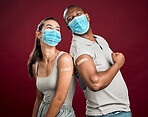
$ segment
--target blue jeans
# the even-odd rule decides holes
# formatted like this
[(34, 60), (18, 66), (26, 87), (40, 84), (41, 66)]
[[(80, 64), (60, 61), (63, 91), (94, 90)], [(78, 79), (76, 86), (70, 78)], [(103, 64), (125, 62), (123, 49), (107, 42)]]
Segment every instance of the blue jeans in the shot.
[[(56, 116), (57, 117), (76, 117), (74, 111), (72, 107), (70, 106), (63, 105)], [(42, 103), (40, 105), (38, 112), (37, 117), (45, 117), (47, 110), (48, 112), (49, 103), (42, 101)]]
[(105, 115), (97, 116), (92, 116), (86, 115), (86, 117), (132, 117), (132, 116), (131, 112), (127, 112), (119, 111), (115, 111), (117, 112), (113, 112)]

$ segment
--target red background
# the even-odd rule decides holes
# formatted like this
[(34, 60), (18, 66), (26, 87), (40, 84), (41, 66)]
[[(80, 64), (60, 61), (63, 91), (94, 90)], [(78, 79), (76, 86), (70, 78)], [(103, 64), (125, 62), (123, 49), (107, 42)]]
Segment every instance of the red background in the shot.
[[(121, 70), (128, 87), (131, 105), (132, 112), (134, 117), (144, 117), (148, 116), (147, 112), (148, 88), (147, 90), (148, 82), (148, 72), (147, 68), (148, 64), (148, 51), (147, 53), (148, 45), (148, 41), (147, 37), (148, 29), (148, 4), (147, 0), (48, 0), (44, 1), (27, 0), (0, 0), (0, 12), (1, 16), (0, 21), (0, 84), (0, 117), (30, 117), (31, 115), (34, 102), (35, 98), (35, 81), (29, 79), (28, 74), (27, 67), (27, 63), (28, 57), (34, 46), (35, 33), (37, 26), (43, 19), (51, 16), (59, 20), (61, 27), (62, 41), (57, 48), (64, 51), (69, 52), (71, 41), (71, 33), (66, 27), (63, 20), (63, 12), (65, 8), (69, 5), (73, 4), (80, 5), (90, 15), (91, 21), (91, 26), (94, 33), (103, 36), (108, 42), (113, 51), (119, 51), (123, 52), (126, 58), (126, 62), (124, 66)], [(75, 96), (74, 95), (73, 107), (77, 116), (78, 117), (85, 117), (85, 99), (83, 93), (78, 84), (77, 84)]]

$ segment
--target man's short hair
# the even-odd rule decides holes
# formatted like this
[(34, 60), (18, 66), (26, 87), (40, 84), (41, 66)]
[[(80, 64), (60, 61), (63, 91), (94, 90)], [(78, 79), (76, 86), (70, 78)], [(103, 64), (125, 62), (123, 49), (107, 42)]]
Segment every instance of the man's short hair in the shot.
[(67, 7), (64, 11), (63, 18), (65, 23), (67, 23), (65, 17), (66, 19), (66, 14), (69, 9), (75, 7), (80, 8), (83, 12), (85, 15), (85, 12), (83, 8), (79, 6), (75, 5), (71, 5)]

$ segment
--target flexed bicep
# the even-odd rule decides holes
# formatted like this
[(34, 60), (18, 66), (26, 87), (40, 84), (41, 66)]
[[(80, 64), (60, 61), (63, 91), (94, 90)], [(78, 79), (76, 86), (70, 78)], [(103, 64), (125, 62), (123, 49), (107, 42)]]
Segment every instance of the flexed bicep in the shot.
[(76, 66), (81, 77), (85, 83), (88, 87), (89, 89), (94, 90), (94, 86), (95, 86), (92, 80), (92, 78), (96, 73), (97, 72), (94, 61), (93, 60), (89, 55), (84, 54), (84, 55), (79, 56), (76, 61)]

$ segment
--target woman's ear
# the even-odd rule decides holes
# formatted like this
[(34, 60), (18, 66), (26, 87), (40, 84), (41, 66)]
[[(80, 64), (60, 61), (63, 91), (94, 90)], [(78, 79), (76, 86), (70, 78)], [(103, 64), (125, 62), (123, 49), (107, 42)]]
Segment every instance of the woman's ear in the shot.
[(90, 18), (87, 12), (86, 14), (87, 19), (90, 23)]
[(42, 37), (41, 32), (37, 31), (36, 32), (36, 38), (37, 36), (40, 40)]

